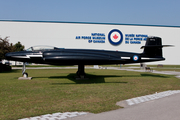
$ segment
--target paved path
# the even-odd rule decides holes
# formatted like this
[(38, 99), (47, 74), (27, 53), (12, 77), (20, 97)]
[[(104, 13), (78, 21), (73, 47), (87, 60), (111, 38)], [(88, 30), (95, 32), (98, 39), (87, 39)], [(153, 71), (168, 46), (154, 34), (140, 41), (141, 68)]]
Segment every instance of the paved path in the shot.
[[(153, 73), (162, 74), (170, 75), (174, 75), (178, 78), (180, 78), (180, 72), (172, 71), (159, 71), (153, 70), (152, 74)], [(140, 72), (147, 72), (149, 71), (141, 70), (135, 70), (131, 68), (124, 68), (110, 67), (106, 68), (108, 69), (121, 70), (131, 71)]]
[(147, 102), (132, 106), (125, 108), (120, 109), (107, 112), (105, 112), (97, 114), (89, 114), (82, 116), (75, 117), (70, 119), (71, 120), (180, 120), (180, 93), (176, 94), (171, 96), (160, 99)]

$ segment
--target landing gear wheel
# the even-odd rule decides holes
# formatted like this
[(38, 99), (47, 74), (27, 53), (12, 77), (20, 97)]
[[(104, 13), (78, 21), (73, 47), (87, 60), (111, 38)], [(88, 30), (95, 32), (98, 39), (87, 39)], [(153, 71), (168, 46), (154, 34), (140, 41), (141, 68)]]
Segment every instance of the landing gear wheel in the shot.
[(24, 72), (23, 75), (23, 77), (28, 78), (28, 73)]

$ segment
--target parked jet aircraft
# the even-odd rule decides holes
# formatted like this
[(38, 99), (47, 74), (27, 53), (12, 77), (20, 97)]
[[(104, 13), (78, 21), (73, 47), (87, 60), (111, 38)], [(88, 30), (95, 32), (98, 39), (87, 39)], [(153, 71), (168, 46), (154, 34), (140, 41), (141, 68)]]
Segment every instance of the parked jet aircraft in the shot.
[[(36, 63), (41, 64), (62, 65), (78, 65), (78, 69), (77, 74), (80, 77), (84, 77), (85, 75), (84, 69), (84, 65), (95, 65), (116, 64), (120, 64), (139, 63), (148, 62), (165, 60), (162, 55), (162, 47), (168, 46), (170, 45), (162, 45), (161, 38), (159, 37), (148, 37), (145, 46), (142, 46), (141, 49), (144, 48), (144, 51), (141, 53), (126, 52), (118, 51), (102, 50), (82, 49), (63, 49), (54, 47), (44, 46), (37, 46), (31, 47), (25, 51), (7, 53), (6, 55), (6, 59), (9, 60), (25, 62)], [(24, 63), (23, 71), (23, 75), (26, 74), (25, 69), (25, 65)]]

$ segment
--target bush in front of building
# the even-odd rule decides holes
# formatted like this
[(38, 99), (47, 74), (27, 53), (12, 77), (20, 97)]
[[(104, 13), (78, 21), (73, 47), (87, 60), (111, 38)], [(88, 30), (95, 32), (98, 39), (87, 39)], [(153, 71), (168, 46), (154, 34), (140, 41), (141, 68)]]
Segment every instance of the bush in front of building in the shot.
[(0, 63), (0, 72), (9, 71), (13, 70), (12, 69), (12, 67), (8, 65)]

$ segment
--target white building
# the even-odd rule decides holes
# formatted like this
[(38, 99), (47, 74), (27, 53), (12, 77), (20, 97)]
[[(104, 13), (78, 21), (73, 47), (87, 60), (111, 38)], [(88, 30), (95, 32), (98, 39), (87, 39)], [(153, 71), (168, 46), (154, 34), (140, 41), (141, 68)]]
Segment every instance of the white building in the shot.
[[(24, 45), (26, 49), (32, 46), (39, 45), (46, 45), (55, 46), (61, 48), (67, 48), (90, 49), (102, 49), (107, 50), (135, 52), (141, 53), (143, 50), (139, 48), (145, 44), (147, 36), (157, 36), (162, 38), (163, 45), (175, 45), (175, 47), (171, 47), (163, 48), (163, 55), (166, 59), (165, 61), (155, 62), (150, 64), (180, 64), (180, 54), (177, 53), (180, 49), (180, 26), (162, 26), (140, 25), (117, 24), (91, 23), (86, 23), (64, 22), (51, 22), (29, 21), (0, 21), (0, 36), (3, 38), (9, 35), (10, 42), (15, 44), (19, 41)], [(113, 45), (110, 40), (109, 36), (112, 31), (117, 32), (117, 38), (120, 38), (121, 43), (117, 45)]]

